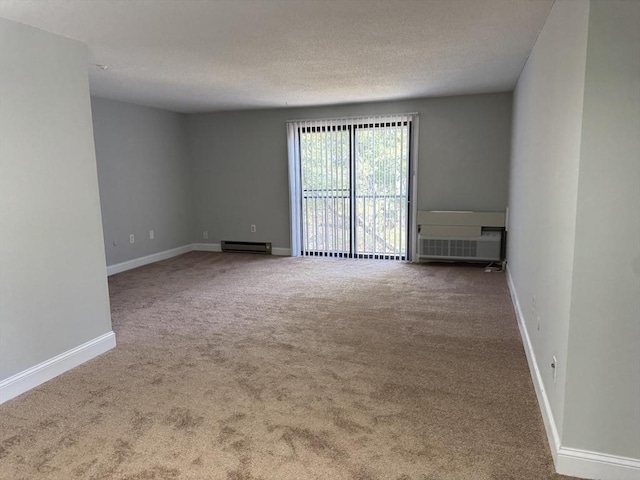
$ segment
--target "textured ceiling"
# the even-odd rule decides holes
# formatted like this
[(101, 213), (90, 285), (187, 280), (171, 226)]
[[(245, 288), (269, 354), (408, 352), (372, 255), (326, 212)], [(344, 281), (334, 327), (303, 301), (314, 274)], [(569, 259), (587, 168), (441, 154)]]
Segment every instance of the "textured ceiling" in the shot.
[(0, 16), (88, 43), (90, 64), (107, 64), (106, 71), (89, 64), (91, 92), (98, 96), (182, 112), (196, 112), (270, 107), (303, 106), (503, 91), (512, 90), (554, 0), (190, 0), (186, 1), (170, 0), (0, 0)]

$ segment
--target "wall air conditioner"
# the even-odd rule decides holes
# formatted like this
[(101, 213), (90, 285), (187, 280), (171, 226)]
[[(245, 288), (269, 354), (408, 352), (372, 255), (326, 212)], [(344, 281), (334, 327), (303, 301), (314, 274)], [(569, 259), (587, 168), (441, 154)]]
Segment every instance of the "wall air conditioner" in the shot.
[(476, 261), (500, 261), (503, 257), (503, 245), (502, 245), (505, 217), (503, 212), (442, 211), (441, 211), (419, 211), (417, 216), (418, 222), (418, 260)]

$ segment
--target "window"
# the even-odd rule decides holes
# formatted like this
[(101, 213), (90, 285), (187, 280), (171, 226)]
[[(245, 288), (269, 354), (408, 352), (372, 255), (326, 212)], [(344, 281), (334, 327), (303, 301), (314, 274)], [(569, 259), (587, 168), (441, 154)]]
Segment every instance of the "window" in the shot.
[(292, 219), (292, 252), (302, 255), (406, 260), (413, 249), (411, 239), (412, 211), (415, 172), (412, 149), (416, 143), (413, 131), (418, 116), (412, 115), (295, 122), (288, 123)]

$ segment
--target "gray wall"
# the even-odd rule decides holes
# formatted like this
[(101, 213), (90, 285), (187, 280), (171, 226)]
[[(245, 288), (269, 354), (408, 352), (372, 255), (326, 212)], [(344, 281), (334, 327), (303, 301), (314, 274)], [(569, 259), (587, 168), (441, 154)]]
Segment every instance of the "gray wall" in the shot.
[[(508, 255), (509, 270), (521, 307), (556, 425), (561, 437), (563, 420), (571, 291), (572, 282), (578, 179), (589, 6), (587, 2), (561, 1), (554, 4), (517, 84), (514, 95), (512, 154), (510, 176)], [(550, 366), (553, 354), (558, 359), (557, 378), (555, 385)], [(535, 309), (532, 301), (535, 296)]]
[[(272, 241), (275, 247), (290, 248), (286, 129), (286, 120), (376, 114), (416, 112), (420, 113), (420, 137), (418, 177), (418, 209), (504, 210), (507, 203), (507, 190), (511, 120), (511, 93), (495, 94), (419, 99), (406, 101), (293, 109), (263, 110), (189, 115), (187, 119), (190, 153), (194, 182), (195, 227), (192, 241), (218, 243), (222, 240)], [(257, 233), (250, 233), (250, 224), (257, 224)], [(202, 240), (202, 231), (209, 231), (209, 240)]]
[[(514, 92), (513, 141), (509, 199), (510, 217), (508, 255), (509, 269), (559, 435), (559, 443), (564, 447), (635, 458), (640, 458), (640, 219), (640, 148), (638, 134), (640, 127), (640, 4), (636, 2), (601, 1), (581, 2), (558, 0), (554, 5)], [(552, 354), (558, 356), (558, 378), (554, 384), (550, 366)], [(530, 299), (536, 298), (535, 309)]]
[(574, 260), (566, 390), (564, 442), (567, 446), (636, 458), (640, 458), (640, 1), (591, 1), (588, 37)]
[[(151, 108), (142, 107), (93, 97), (92, 102), (94, 133), (107, 264), (112, 265), (191, 243), (193, 210), (190, 170), (187, 154), (184, 115)], [(129, 234), (134, 234), (136, 243), (129, 243)], [(149, 230), (154, 230), (154, 239), (150, 239)]]
[(0, 18), (0, 219), (0, 379), (4, 379), (108, 332), (111, 328), (94, 148), (91, 124), (86, 48), (83, 44)]

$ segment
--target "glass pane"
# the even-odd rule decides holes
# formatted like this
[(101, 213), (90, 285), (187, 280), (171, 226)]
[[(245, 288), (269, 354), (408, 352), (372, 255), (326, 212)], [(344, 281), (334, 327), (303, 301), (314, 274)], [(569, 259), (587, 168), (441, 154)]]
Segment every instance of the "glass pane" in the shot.
[(302, 249), (305, 253), (314, 252), (325, 252), (335, 254), (345, 254), (350, 252), (350, 174), (349, 161), (350, 155), (349, 130), (335, 126), (304, 128), (300, 133), (302, 202)]
[(372, 125), (356, 128), (355, 134), (355, 232), (357, 253), (369, 255), (394, 255), (405, 256), (407, 244), (406, 233), (407, 229), (408, 187), (408, 126), (393, 123), (384, 125)]

